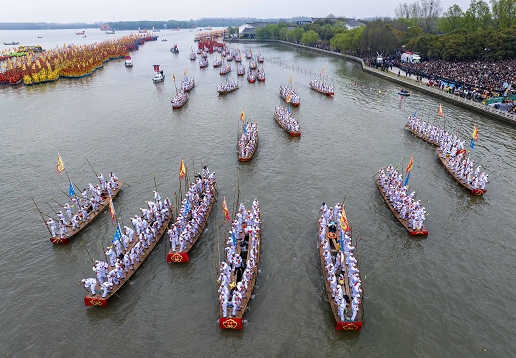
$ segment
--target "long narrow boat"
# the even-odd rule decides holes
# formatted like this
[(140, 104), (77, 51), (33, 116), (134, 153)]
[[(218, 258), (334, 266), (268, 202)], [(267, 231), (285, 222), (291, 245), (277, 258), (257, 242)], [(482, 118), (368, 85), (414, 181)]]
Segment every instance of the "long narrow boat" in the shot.
[[(87, 210), (88, 214), (88, 220), (83, 221), (78, 229), (72, 230), (71, 225), (67, 225), (66, 229), (69, 237), (64, 237), (58, 232), (56, 236), (50, 237), (50, 241), (54, 244), (68, 244), (70, 239), (88, 226), (109, 206), (109, 202), (110, 198), (105, 190), (101, 193), (102, 203), (98, 207), (98, 208), (95, 212), (90, 204)], [(115, 198), (118, 193), (122, 187), (123, 183), (122, 181), (118, 181), (118, 185), (117, 189), (113, 190), (113, 194), (112, 198)]]
[(352, 251), (356, 249), (351, 245), (351, 229), (347, 221), (343, 207), (333, 212), (323, 203), (322, 213), (318, 223), (319, 227), (318, 248), (327, 298), (336, 322), (336, 330), (358, 330), (362, 329), (364, 312), (361, 297), (362, 290), (360, 274)]
[(230, 71), (231, 73), (231, 65), (227, 64), (225, 64), (220, 67), (220, 72), (219, 70), (220, 75), (225, 75), (229, 73)]
[(207, 58), (204, 58), (204, 57), (200, 59), (199, 64), (200, 68), (204, 68), (208, 66), (209, 62), (208, 62)]
[(182, 107), (182, 106), (188, 102), (188, 93), (182, 90), (181, 91), (175, 94), (171, 101), (173, 109), (177, 109)]
[(193, 77), (185, 77), (182, 82), (181, 87), (184, 92), (189, 92), (194, 86), (195, 88), (195, 82)]
[[(439, 146), (439, 141), (431, 139), (429, 134), (425, 130), (425, 133), (422, 133), (415, 128), (421, 128), (421, 122), (419, 118), (414, 116), (410, 116), (405, 127), (407, 129), (413, 134), (419, 138), (435, 146)], [(438, 138), (440, 138), (439, 135), (446, 134), (446, 131), (438, 127), (431, 125), (432, 128), (437, 131), (436, 133)], [(425, 128), (429, 125), (425, 124)]]
[(454, 177), (456, 181), (464, 187), (469, 190), (475, 195), (480, 196), (486, 193), (487, 189), (474, 188), (471, 184), (464, 180), (458, 177), (456, 173), (450, 168), (449, 169), (448, 163), (450, 160), (450, 158), (446, 156), (447, 155), (443, 153), (440, 148), (437, 148), (436, 150), (439, 158), (441, 162), (449, 173)]
[(299, 129), (299, 124), (290, 111), (285, 108), (281, 106), (275, 108), (274, 114), (274, 118), (281, 128), (288, 132), (290, 136), (301, 136), (300, 127)]
[(248, 122), (244, 124), (243, 129), (237, 144), (238, 160), (241, 162), (250, 161), (258, 146), (258, 136), (257, 123), (252, 123)]
[(406, 130), (407, 129), (413, 134), (417, 137), (433, 145), (438, 146), (439, 146), (439, 143), (436, 142), (429, 139), (428, 135), (424, 135), (416, 131), (409, 126), (407, 125), (405, 125)]
[[(411, 227), (409, 219), (400, 215), (394, 207), (389, 199), (386, 194), (380, 180), (380, 176), (378, 174), (376, 180), (377, 185), (380, 192), (385, 202), (399, 222), (404, 226), (411, 236), (424, 236), (428, 235), (428, 231), (423, 222), (418, 230)], [(385, 169), (384, 167), (380, 171)]]
[(329, 96), (333, 96), (334, 94), (334, 87), (326, 84), (326, 83), (318, 81), (319, 80), (311, 79), (309, 83), (312, 89), (318, 92)]
[[(129, 282), (129, 280), (136, 271), (143, 263), (157, 244), (167, 229), (172, 216), (172, 211), (171, 209), (168, 218), (164, 219), (159, 230), (157, 231), (153, 241), (144, 249), (142, 248), (141, 254), (137, 254), (138, 250), (135, 249), (139, 243), (136, 233), (134, 234), (132, 242), (128, 247), (125, 255), (128, 257), (130, 252), (134, 252), (137, 258), (132, 266), (134, 268), (129, 268), (124, 274), (124, 278), (120, 279), (119, 284), (114, 284), (109, 292), (105, 296), (99, 292), (101, 292), (101, 287), (99, 281), (97, 284), (96, 294), (94, 295), (89, 292), (84, 298), (85, 306), (99, 306), (106, 307), (108, 299), (114, 295), (125, 283)], [(116, 268), (110, 265), (109, 265), (108, 272)]]
[[(188, 253), (200, 237), (207, 222), (215, 200), (216, 190), (216, 181), (214, 175), (210, 180), (211, 177), (200, 179), (209, 186), (210, 190), (201, 193), (202, 199), (200, 199), (200, 204), (196, 205), (185, 198), (186, 203), (181, 209), (181, 215), (179, 215), (173, 228), (169, 232), (169, 237), (171, 234), (171, 247), (167, 255), (167, 263), (180, 263), (189, 261)], [(192, 217), (195, 211), (195, 217), (200, 218), (201, 222), (194, 222)], [(189, 190), (195, 190), (196, 183), (192, 183)], [(176, 246), (172, 241), (176, 239), (179, 241)], [(173, 234), (176, 229), (175, 236)]]
[(219, 93), (220, 94), (224, 94), (232, 92), (237, 90), (238, 88), (238, 82), (233, 80), (234, 81), (226, 81), (224, 84), (217, 86), (217, 90)]
[(290, 84), (286, 86), (280, 85), (280, 86), (279, 90), (281, 98), (286, 102), (291, 104), (292, 106), (299, 107), (300, 105), (300, 97), (297, 92), (293, 89), (291, 83), (288, 83)]
[(242, 203), (240, 205), (234, 230), (226, 242), (225, 252), (227, 253), (225, 262), (221, 264), (219, 280), (219, 327), (222, 329), (231, 329), (242, 330), (243, 326), (242, 319), (251, 298), (252, 293), (257, 277), (260, 257), (261, 239), (260, 226), (261, 228), (261, 218), (259, 202), (255, 198), (252, 210), (246, 210)]

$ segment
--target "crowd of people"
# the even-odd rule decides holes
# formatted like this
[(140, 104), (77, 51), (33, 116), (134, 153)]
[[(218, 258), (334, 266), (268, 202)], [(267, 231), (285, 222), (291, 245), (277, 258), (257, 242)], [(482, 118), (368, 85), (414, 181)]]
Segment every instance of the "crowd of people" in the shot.
[(439, 144), (439, 152), (442, 157), (448, 158), (446, 165), (461, 181), (474, 190), (485, 190), (485, 187), (488, 181), (488, 174), (481, 172), (481, 165), (474, 169), (474, 163), (467, 153), (465, 147), (465, 141), (455, 135), (453, 135), (442, 138)]
[(239, 156), (242, 158), (251, 158), (258, 144), (258, 137), (257, 124), (248, 122), (243, 125), (243, 128), (239, 139), (238, 140), (237, 144)]
[(176, 222), (170, 228), (168, 232), (171, 243), (171, 252), (184, 252), (189, 246), (193, 245), (195, 239), (201, 233), (203, 225), (207, 218), (212, 199), (215, 194), (215, 172), (210, 173), (208, 167), (204, 166), (202, 174), (197, 174), (195, 178), (195, 182), (191, 183), (182, 201)]
[[(324, 265), (326, 274), (325, 280), (329, 283), (331, 293), (334, 304), (336, 305), (339, 317), (342, 322), (349, 321), (355, 321), (361, 302), (361, 296), (362, 292), (361, 285), (360, 271), (357, 266), (357, 261), (353, 254), (354, 246), (352, 246), (350, 232), (340, 229), (340, 239), (337, 235), (337, 225), (341, 225), (342, 207), (339, 202), (334, 208), (330, 207), (323, 203), (320, 210), (321, 214), (319, 221), (319, 244), (323, 250)], [(337, 250), (332, 250), (329, 236), (333, 233), (340, 244)], [(346, 284), (346, 275), (348, 280), (348, 287)], [(351, 306), (351, 316), (349, 310), (349, 306)]]
[(248, 71), (247, 78), (248, 82), (253, 83), (256, 81), (256, 71), (254, 70), (250, 67)]
[(393, 208), (396, 210), (402, 220), (409, 219), (409, 226), (414, 230), (422, 230), (424, 221), (426, 218), (426, 211), (420, 200), (416, 200), (416, 193), (412, 192), (408, 195), (408, 186), (404, 186), (402, 174), (390, 165), (385, 168), (381, 168), (378, 172), (378, 176), (382, 189)]
[(262, 81), (261, 82), (265, 81), (265, 73), (263, 69), (259, 69), (258, 71), (257, 69), (256, 75), (256, 79), (257, 77), (258, 81)]
[(171, 100), (171, 102), (174, 108), (178, 108), (185, 104), (188, 100), (188, 94), (182, 89), (181, 91), (177, 92)]
[(228, 306), (231, 310), (229, 316), (234, 318), (241, 309), (242, 300), (249, 295), (252, 288), (248, 285), (257, 273), (257, 260), (259, 253), (260, 228), (261, 224), (260, 215), (260, 208), (258, 200), (254, 199), (251, 210), (246, 210), (245, 206), (241, 203), (233, 221), (229, 235), (225, 243), (225, 261), (220, 266), (220, 274), (217, 281), (219, 285), (218, 293), (223, 317), (228, 317)]
[(289, 109), (278, 105), (275, 109), (274, 116), (276, 120), (280, 122), (283, 127), (290, 133), (300, 133), (300, 127), (298, 122), (292, 114)]
[(118, 224), (117, 230), (112, 240), (112, 245), (104, 252), (108, 262), (97, 260), (94, 264), (93, 270), (96, 274), (96, 278), (92, 278), (82, 279), (82, 285), (89, 290), (94, 297), (97, 293), (104, 298), (118, 285), (124, 282), (129, 272), (134, 271), (142, 260), (144, 255), (149, 253), (152, 245), (158, 240), (162, 228), (169, 220), (171, 213), (171, 203), (167, 197), (162, 203), (159, 193), (155, 191), (154, 196), (155, 200), (147, 202), (147, 208), (140, 208), (141, 216), (136, 215), (131, 219), (133, 228), (125, 226), (123, 232)]
[[(79, 229), (85, 223), (91, 219), (91, 214), (97, 213), (106, 198), (113, 197), (114, 193), (118, 188), (118, 179), (114, 173), (110, 172), (108, 181), (105, 179), (102, 173), (98, 173), (99, 184), (95, 186), (90, 183), (88, 187), (81, 192), (82, 197), (78, 196), (74, 194), (71, 200), (73, 204), (65, 203), (62, 208), (66, 212), (67, 218), (62, 211), (57, 211), (58, 221), (53, 220), (50, 216), (46, 222), (51, 233), (52, 237), (65, 238), (69, 237), (71, 233)], [(59, 225), (59, 234), (58, 232)]]
[(283, 99), (289, 103), (290, 103), (295, 106), (299, 106), (300, 104), (300, 97), (298, 93), (290, 86), (286, 86), (280, 85), (280, 95)]
[(238, 89), (238, 82), (233, 80), (231, 81), (227, 81), (221, 85), (217, 86), (217, 91), (220, 93), (224, 93), (233, 91), (237, 89)]
[[(208, 66), (209, 63), (207, 58), (205, 56), (204, 58), (204, 53), (203, 53), (203, 57), (200, 59), (199, 64), (200, 68), (204, 68), (204, 67)], [(206, 55), (207, 57), (207, 54)]]
[(245, 74), (245, 67), (243, 65), (239, 64), (237, 67), (237, 75), (242, 76)]
[(319, 92), (329, 94), (334, 94), (334, 87), (318, 80), (316, 79), (311, 79), (309, 83), (311, 87)]
[(439, 146), (442, 139), (453, 135), (442, 128), (432, 124), (426, 122), (421, 120), (416, 114), (412, 116), (408, 117), (407, 126), (409, 128), (414, 132), (418, 134), (422, 137), (427, 141), (435, 145)]
[(193, 77), (188, 77), (187, 75), (182, 82), (181, 87), (184, 92), (188, 92), (189, 91), (195, 86), (195, 82)]

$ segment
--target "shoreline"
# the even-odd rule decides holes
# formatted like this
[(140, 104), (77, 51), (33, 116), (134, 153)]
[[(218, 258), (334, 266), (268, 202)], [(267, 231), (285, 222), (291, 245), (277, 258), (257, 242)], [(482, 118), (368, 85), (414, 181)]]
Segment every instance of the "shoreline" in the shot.
[(385, 72), (365, 65), (362, 59), (354, 56), (303, 45), (280, 40), (255, 40), (239, 39), (237, 40), (224, 40), (228, 42), (246, 42), (250, 43), (257, 42), (274, 42), (292, 46), (298, 48), (312, 51), (355, 62), (361, 65), (363, 71), (375, 76), (400, 84), (405, 88), (407, 87), (422, 91), (429, 95), (442, 100), (479, 113), (484, 114), (509, 124), (516, 125), (516, 116), (489, 106), (451, 94), (433, 87), (428, 86), (411, 78), (402, 76), (398, 77), (396, 73), (389, 71)]

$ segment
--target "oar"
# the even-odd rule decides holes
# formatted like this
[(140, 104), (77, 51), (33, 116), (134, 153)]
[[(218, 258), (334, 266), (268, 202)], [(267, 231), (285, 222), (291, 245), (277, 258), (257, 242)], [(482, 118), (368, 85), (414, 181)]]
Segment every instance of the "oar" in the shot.
[(56, 215), (57, 215), (57, 212), (47, 203), (49, 202), (44, 202), (51, 208), (52, 212), (53, 210)]
[(52, 237), (52, 234), (49, 228), (48, 227), (48, 226), (45, 219), (44, 218), (42, 213), (39, 209), (39, 208), (33, 198), (31, 198), (35, 205), (43, 220), (45, 224), (45, 226), (51, 235)]
[(91, 164), (88, 160), (87, 158), (86, 160), (93, 171), (96, 177), (98, 177), (98, 175), (94, 169)]

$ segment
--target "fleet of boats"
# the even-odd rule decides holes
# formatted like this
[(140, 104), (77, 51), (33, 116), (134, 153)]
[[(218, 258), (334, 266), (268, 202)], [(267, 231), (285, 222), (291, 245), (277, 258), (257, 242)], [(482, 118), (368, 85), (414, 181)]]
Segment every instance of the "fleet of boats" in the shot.
[[(177, 201), (179, 208), (174, 224), (168, 227), (173, 218), (172, 207), (168, 198), (162, 203), (156, 187), (154, 202), (148, 202), (148, 209), (140, 209), (142, 215), (132, 219), (134, 229), (117, 225), (114, 236), (105, 252), (106, 262), (92, 260), (97, 277), (84, 279), (81, 283), (88, 292), (84, 299), (85, 306), (106, 306), (108, 300), (128, 281), (149, 255), (167, 230), (170, 241), (166, 261), (170, 263), (184, 263), (190, 260), (189, 253), (201, 236), (209, 218), (217, 194), (215, 173), (210, 173), (206, 167), (187, 184), (188, 176), (182, 159), (180, 170), (180, 181), (184, 179), (185, 189)], [(336, 330), (361, 330), (363, 323), (363, 290), (357, 255), (356, 241), (353, 247), (352, 231), (342, 204), (329, 208), (323, 202), (318, 223), (318, 248), (326, 295), (336, 322)], [(225, 243), (225, 258), (220, 267), (220, 275), (218, 279), (219, 325), (221, 329), (243, 329), (242, 319), (250, 300), (258, 273), (261, 241), (261, 218), (259, 201), (255, 199), (249, 211), (240, 203)], [(51, 235), (50, 241), (55, 244), (64, 244), (88, 226), (108, 207), (115, 223), (116, 219), (113, 201), (124, 183), (111, 173), (109, 181), (98, 175), (101, 185), (84, 190), (82, 199), (76, 195), (71, 181), (68, 195), (73, 204), (62, 205), (69, 218), (69, 224), (61, 211), (55, 213), (59, 218), (60, 228), (50, 217), (48, 222), (34, 201)], [(421, 120), (414, 114), (405, 125), (414, 135), (436, 146), (438, 157), (449, 173), (463, 186), (476, 195), (486, 194), (487, 175), (478, 173), (480, 168), (473, 172), (473, 161), (465, 157), (464, 140), (440, 127)], [(429, 234), (424, 224), (426, 210), (414, 191), (410, 193), (408, 184), (413, 162), (412, 156), (404, 176), (398, 169), (388, 165), (378, 171), (375, 181), (385, 203), (410, 235), (425, 237)], [(276, 106), (273, 116), (278, 125), (292, 136), (301, 136), (299, 124), (291, 112), (290, 106), (300, 106), (299, 94), (293, 89), (291, 76), (288, 86), (280, 85), (280, 95), (289, 107)], [(245, 113), (242, 109), (237, 149), (239, 161), (250, 161), (259, 145), (257, 123), (245, 122)], [(213, 42), (203, 40), (198, 43), (202, 54), (199, 64), (201, 68), (208, 65), (207, 54), (216, 51), (226, 60), (215, 59), (212, 66), (220, 68), (220, 75), (227, 75), (232, 67), (226, 62), (239, 57), (239, 51), (233, 52)], [(194, 77), (186, 77), (187, 69), (180, 89), (171, 100), (173, 108), (181, 108), (188, 100), (188, 92), (195, 86)], [(249, 82), (266, 80), (263, 66), (259, 70), (250, 50), (245, 54), (250, 61), (247, 77)], [(309, 83), (312, 89), (330, 96), (334, 95), (334, 87), (313, 78)], [(226, 82), (216, 88), (220, 94), (238, 90), (238, 82), (227, 78)], [(159, 65), (154, 65), (153, 82), (162, 82), (165, 76)], [(226, 221), (230, 221), (228, 209), (224, 198), (223, 209)], [(245, 74), (245, 67), (239, 63), (236, 70), (239, 76)], [(131, 56), (125, 56), (125, 67), (133, 67)], [(471, 142), (471, 150), (478, 135), (475, 126)], [(65, 169), (58, 154), (58, 173)], [(191, 50), (190, 59), (195, 60), (197, 55)], [(176, 43), (170, 50), (179, 53)], [(260, 53), (257, 58), (258, 63), (264, 63)], [(409, 96), (408, 91), (401, 90), (400, 95)], [(89, 191), (95, 199), (87, 200)]]

